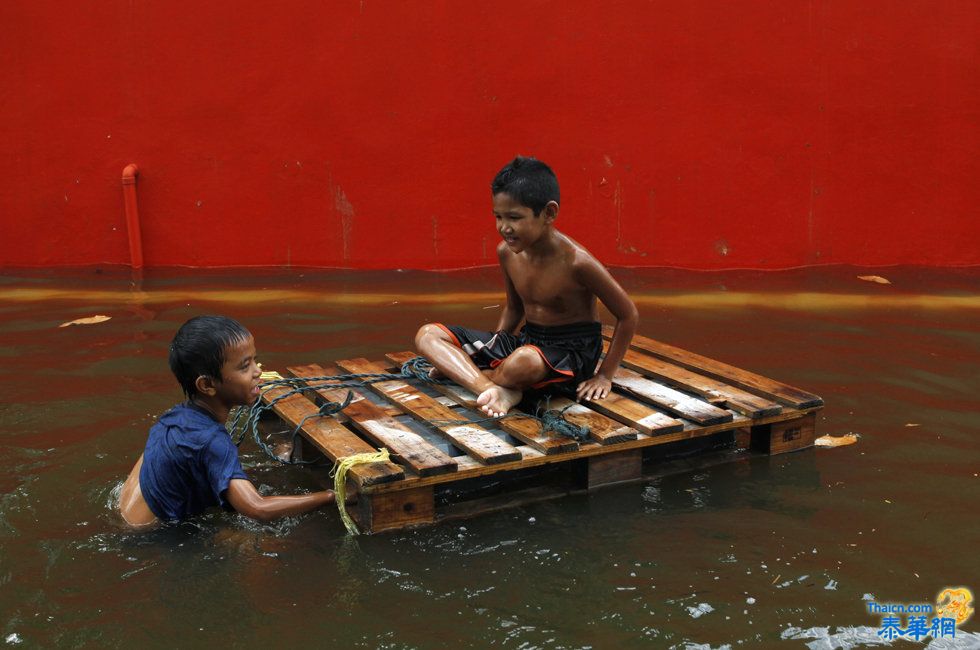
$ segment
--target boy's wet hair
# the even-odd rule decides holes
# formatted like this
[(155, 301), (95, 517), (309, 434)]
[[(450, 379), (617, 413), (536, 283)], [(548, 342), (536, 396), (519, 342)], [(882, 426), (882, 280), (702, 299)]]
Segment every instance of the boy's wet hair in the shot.
[(189, 320), (181, 326), (174, 337), (169, 349), (169, 365), (188, 400), (197, 394), (195, 382), (199, 376), (206, 376), (221, 381), (221, 370), (226, 360), (225, 353), (227, 347), (247, 339), (252, 334), (242, 325), (233, 319), (221, 316), (199, 316)]
[(548, 165), (532, 157), (517, 156), (500, 170), (491, 183), (492, 194), (506, 193), (519, 203), (531, 209), (538, 216), (550, 201), (560, 203), (559, 185), (555, 174)]

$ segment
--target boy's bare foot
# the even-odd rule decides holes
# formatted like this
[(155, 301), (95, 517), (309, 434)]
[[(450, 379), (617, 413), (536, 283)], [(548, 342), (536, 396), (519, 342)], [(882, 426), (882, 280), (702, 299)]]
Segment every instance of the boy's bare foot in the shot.
[(518, 390), (505, 388), (500, 386), (495, 385), (481, 393), (477, 399), (477, 405), (487, 414), (492, 417), (496, 417), (504, 415), (511, 409), (519, 403), (522, 397), (522, 392)]

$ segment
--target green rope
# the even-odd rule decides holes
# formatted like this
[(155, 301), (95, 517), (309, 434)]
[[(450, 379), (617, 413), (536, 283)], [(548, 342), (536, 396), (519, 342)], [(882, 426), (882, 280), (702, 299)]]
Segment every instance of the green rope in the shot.
[(471, 420), (437, 419), (427, 421), (436, 426), (450, 426), (496, 422), (508, 418), (518, 418), (531, 419), (539, 422), (542, 426), (542, 433), (551, 432), (580, 441), (589, 439), (590, 427), (583, 425), (577, 425), (564, 418), (564, 413), (576, 404), (571, 404), (561, 409), (550, 409), (546, 406), (550, 402), (550, 398), (546, 398), (546, 405), (543, 410), (539, 403), (534, 415), (518, 412), (510, 412), (500, 416), (487, 417)]
[(536, 414), (543, 427), (543, 431), (553, 431), (557, 434), (572, 438), (581, 442), (589, 439), (590, 428), (584, 425), (580, 426), (568, 421), (564, 417), (564, 413), (570, 408), (577, 405), (573, 403), (561, 409), (550, 409), (550, 396), (546, 401), (546, 406), (542, 410), (539, 404)]

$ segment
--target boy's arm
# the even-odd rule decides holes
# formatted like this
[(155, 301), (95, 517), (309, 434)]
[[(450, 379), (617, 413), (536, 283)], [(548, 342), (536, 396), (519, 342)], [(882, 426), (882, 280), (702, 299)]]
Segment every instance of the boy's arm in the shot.
[(506, 303), (497, 325), (496, 331), (505, 331), (512, 334), (516, 333), (524, 318), (525, 314), (523, 302), (516, 290), (506, 268), (505, 257), (511, 254), (505, 244), (501, 243), (498, 247), (498, 256), (505, 281)]
[(245, 479), (231, 479), (226, 495), (228, 501), (236, 511), (251, 518), (266, 522), (288, 516), (295, 516), (334, 502), (335, 498), (334, 491), (328, 490), (303, 495), (287, 496), (261, 496), (251, 482)]
[(601, 399), (609, 393), (614, 375), (628, 348), (637, 326), (638, 314), (635, 304), (603, 265), (590, 256), (577, 270), (580, 282), (595, 295), (617, 320), (614, 333), (607, 353), (595, 376), (581, 383), (576, 390), (578, 399)]

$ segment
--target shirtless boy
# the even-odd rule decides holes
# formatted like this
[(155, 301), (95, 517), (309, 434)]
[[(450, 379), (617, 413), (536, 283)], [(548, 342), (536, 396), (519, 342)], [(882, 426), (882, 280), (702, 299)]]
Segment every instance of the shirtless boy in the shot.
[[(433, 364), (435, 370), (478, 395), (478, 404), (487, 415), (501, 416), (519, 403), (525, 390), (562, 382), (573, 382), (578, 399), (597, 400), (609, 394), (612, 379), (636, 330), (638, 315), (634, 304), (605, 268), (586, 249), (553, 226), (559, 211), (559, 189), (556, 177), (548, 166), (533, 158), (517, 157), (501, 170), (491, 184), (495, 224), (503, 240), (496, 249), (504, 277), (507, 300), (494, 333), (435, 323), (424, 325), (414, 339), (419, 352)], [(602, 350), (601, 326), (598, 320), (597, 298), (616, 319), (615, 331), (605, 358), (596, 371)]]
[(177, 332), (170, 347), (169, 364), (187, 398), (187, 402), (180, 404), (163, 414), (150, 430), (145, 450), (123, 485), (119, 505), (123, 520), (134, 528), (148, 527), (161, 521), (176, 521), (201, 513), (208, 507), (217, 506), (263, 521), (300, 514), (334, 502), (334, 493), (329, 490), (295, 496), (261, 496), (243, 471), (236, 448), (224, 426), (232, 407), (250, 405), (259, 394), (260, 371), (252, 335), (237, 321), (219, 316), (201, 316), (188, 321)]

